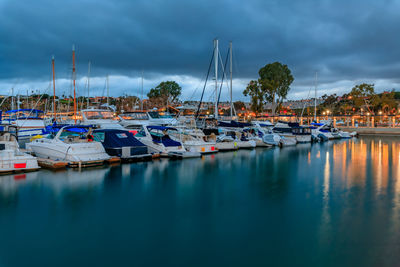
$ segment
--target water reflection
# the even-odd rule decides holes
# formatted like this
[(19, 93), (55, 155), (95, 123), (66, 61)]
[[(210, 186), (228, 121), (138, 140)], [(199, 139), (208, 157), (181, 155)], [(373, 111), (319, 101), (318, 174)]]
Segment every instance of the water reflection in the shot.
[[(207, 155), (201, 158), (178, 161), (162, 159), (151, 162), (136, 163), (78, 171), (70, 170), (56, 173), (44, 170), (33, 173), (0, 177), (0, 222), (32, 221), (32, 212), (40, 208), (43, 219), (35, 217), (39, 223), (47, 222), (46, 227), (59, 224), (77, 234), (74, 239), (60, 235), (56, 237), (71, 248), (80, 241), (93, 250), (94, 259), (103, 257), (97, 251), (105, 246), (109, 253), (131, 259), (133, 251), (139, 251), (150, 258), (147, 252), (160, 251), (160, 259), (186, 259), (196, 251), (209, 255), (222, 254), (231, 255), (232, 261), (220, 262), (220, 265), (290, 265), (290, 259), (297, 258), (300, 265), (312, 261), (318, 266), (326, 266), (327, 260), (338, 265), (367, 265), (368, 261), (383, 255), (395, 255), (400, 232), (400, 142), (394, 138), (365, 137), (365, 138), (329, 142), (321, 144), (303, 144), (292, 147), (248, 150)], [(51, 234), (59, 233), (55, 230), (43, 238), (45, 244), (52, 244)], [(118, 247), (108, 246), (110, 240), (124, 243)], [(99, 237), (108, 237), (101, 246), (96, 244)], [(49, 245), (44, 247), (56, 256), (58, 252)], [(126, 254), (119, 255), (126, 248)]]

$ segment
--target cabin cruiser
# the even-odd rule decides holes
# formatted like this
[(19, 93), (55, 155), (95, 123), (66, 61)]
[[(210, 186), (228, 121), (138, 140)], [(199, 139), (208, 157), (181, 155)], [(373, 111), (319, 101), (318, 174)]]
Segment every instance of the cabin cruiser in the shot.
[(0, 124), (7, 125), (11, 125), (16, 127), (10, 127), (10, 131), (17, 136), (19, 145), (23, 148), (25, 147), (25, 143), (29, 142), (32, 136), (43, 134), (43, 131), (45, 127), (44, 112), (40, 110), (34, 109), (19, 109), (15, 110), (11, 110), (6, 112), (3, 118), (0, 111)]
[(99, 142), (93, 140), (91, 127), (75, 125), (70, 126), (64, 126), (45, 137), (36, 139), (31, 142), (26, 144), (27, 149), (33, 152), (37, 156), (44, 159), (51, 159), (51, 160), (68, 162), (69, 166), (76, 167), (81, 166), (83, 167), (97, 165), (102, 165), (107, 160), (111, 158), (106, 152), (102, 144)]
[(116, 156), (120, 158), (124, 161), (129, 161), (152, 160), (152, 155), (148, 151), (147, 146), (142, 143), (130, 132), (126, 130), (110, 129), (98, 129), (93, 131), (93, 136), (95, 141), (101, 142), (103, 146), (107, 153), (111, 156)]
[(313, 134), (317, 136), (323, 141), (335, 139), (340, 139), (341, 137), (339, 133), (339, 130), (333, 127), (332, 123), (311, 123), (312, 127), (312, 130)]
[(279, 121), (273, 128), (273, 132), (277, 133), (286, 138), (295, 138), (297, 143), (304, 143), (311, 142), (311, 129), (307, 127), (300, 126), (299, 123), (293, 123), (289, 122)]
[(119, 124), (119, 122), (118, 117), (115, 117), (113, 112), (110, 110), (106, 109), (102, 109), (88, 108), (90, 109), (85, 109), (81, 111), (82, 123), (86, 125), (94, 125), (101, 129), (124, 129), (124, 127)]
[(263, 137), (265, 136), (264, 132), (260, 129), (256, 127), (252, 126), (253, 127), (248, 127), (243, 129), (243, 132), (247, 134), (247, 138), (250, 140), (254, 140), (256, 142), (256, 146), (259, 147), (270, 147), (274, 145), (272, 144), (264, 141)]
[(168, 126), (175, 125), (177, 124), (177, 120), (170, 114), (167, 112), (161, 112), (154, 110), (150, 111), (147, 112), (147, 113), (149, 117), (149, 121), (151, 125), (155, 125)]
[(149, 125), (150, 121), (149, 119), (149, 115), (144, 111), (132, 111), (134, 112), (130, 112), (124, 113), (118, 116), (120, 120), (119, 122), (124, 128), (128, 129), (132, 129), (139, 128), (144, 125)]
[(232, 137), (221, 134), (217, 128), (203, 128), (200, 133), (196, 133), (203, 138), (202, 139), (206, 141), (207, 142), (215, 143), (216, 144), (216, 148), (219, 152), (228, 151), (233, 151), (238, 149), (237, 143)]
[(202, 154), (195, 152), (188, 152), (182, 143), (171, 138), (170, 135), (174, 135), (177, 133), (170, 133), (173, 131), (177, 131), (177, 129), (175, 128), (157, 125), (146, 125), (148, 126), (143, 126), (140, 130), (135, 136), (137, 139), (148, 147), (150, 153), (159, 153), (161, 156), (166, 157), (183, 158), (200, 157)]
[(16, 136), (8, 131), (7, 127), (1, 127), (0, 132), (0, 174), (8, 173), (12, 172), (29, 171), (34, 171), (39, 169), (38, 163), (36, 158), (26, 153), (21, 152), (18, 145)]
[(221, 121), (218, 123), (220, 132), (222, 132), (225, 136), (229, 136), (232, 137), (237, 144), (238, 148), (255, 148), (256, 146), (256, 141), (254, 140), (250, 140), (247, 135), (248, 134), (242, 130), (244, 129), (242, 128), (251, 126), (251, 124), (247, 123), (235, 122), (237, 121), (225, 122)]
[(219, 152), (218, 151), (217, 145), (215, 141), (208, 141), (204, 138), (204, 134), (198, 129), (193, 129), (177, 128), (178, 131), (171, 131), (171, 137), (175, 140), (179, 141), (183, 144), (187, 151), (193, 152), (197, 152), (203, 154), (207, 154)]
[(268, 121), (264, 121), (260, 122), (261, 121), (257, 121), (253, 122), (253, 127), (254, 127), (260, 132), (262, 132), (262, 138), (264, 142), (271, 145), (278, 146), (294, 145), (298, 142), (295, 140), (297, 142), (293, 142), (293, 140), (287, 138), (284, 138), (278, 134), (273, 132), (272, 129), (274, 125)]

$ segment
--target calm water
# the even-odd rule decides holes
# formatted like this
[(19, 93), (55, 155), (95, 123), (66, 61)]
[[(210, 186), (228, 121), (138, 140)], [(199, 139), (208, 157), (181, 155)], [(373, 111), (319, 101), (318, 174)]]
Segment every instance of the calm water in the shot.
[(400, 266), (400, 138), (384, 137), (301, 145), (294, 147), (222, 153), (198, 159), (179, 161), (160, 160), (155, 162), (131, 164), (80, 171), (70, 170), (56, 173), (44, 170), (36, 173), (0, 177), (0, 266), (167, 266), (255, 266)]

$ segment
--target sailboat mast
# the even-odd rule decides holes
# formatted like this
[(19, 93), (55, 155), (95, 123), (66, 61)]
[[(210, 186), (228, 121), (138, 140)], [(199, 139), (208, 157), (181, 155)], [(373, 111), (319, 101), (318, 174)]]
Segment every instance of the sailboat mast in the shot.
[(316, 71), (315, 78), (315, 90), (314, 105), (314, 121), (316, 121), (316, 117), (317, 111), (316, 113), (317, 98), (317, 73)]
[(109, 105), (109, 77), (107, 74), (106, 79), (107, 94), (106, 100), (107, 102), (107, 108)]
[(233, 58), (232, 53), (232, 42), (229, 43), (230, 59), (230, 114), (231, 120), (233, 117), (233, 110), (232, 99), (233, 101), (232, 92), (233, 90), (232, 83), (233, 85), (232, 80), (233, 69), (232, 58)]
[(55, 122), (56, 119), (56, 101), (55, 84), (55, 63), (54, 54), (52, 57), (52, 68), (53, 84), (53, 116)]
[(12, 88), (12, 91), (11, 96), (12, 94), (11, 99), (11, 110), (14, 110), (14, 88)]
[(144, 78), (143, 75), (143, 71), (142, 69), (141, 84), (141, 110), (143, 110), (143, 82)]
[(88, 65), (88, 90), (87, 94), (88, 92), (87, 97), (87, 108), (89, 108), (89, 104), (90, 88), (90, 73), (91, 67), (91, 63), (89, 60)]
[(74, 100), (74, 122), (76, 125), (77, 119), (77, 113), (76, 96), (76, 87), (75, 89), (76, 84), (75, 61), (75, 45), (73, 45), (72, 50), (72, 56), (73, 70), (72, 68), (73, 74), (73, 78)]
[(218, 53), (219, 55), (218, 48), (218, 39), (215, 39), (214, 42), (214, 52), (215, 70), (215, 113), (214, 115), (215, 119), (218, 119), (218, 60), (219, 58)]

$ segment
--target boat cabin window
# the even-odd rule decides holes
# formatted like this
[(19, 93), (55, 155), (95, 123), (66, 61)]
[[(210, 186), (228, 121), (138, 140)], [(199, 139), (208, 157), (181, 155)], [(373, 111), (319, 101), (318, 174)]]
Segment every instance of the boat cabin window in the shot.
[(105, 133), (103, 132), (94, 132), (93, 135), (95, 141), (100, 142), (104, 142), (105, 137)]
[(120, 115), (121, 118), (125, 120), (148, 120), (148, 115), (146, 113), (142, 112), (136, 112), (138, 113), (134, 112), (136, 113), (129, 113)]
[(116, 119), (111, 111), (84, 111), (84, 114), (86, 118), (90, 120), (101, 119)]
[(148, 112), (151, 117), (151, 118), (155, 119), (159, 119), (159, 118), (163, 119), (164, 118), (168, 118), (172, 119), (173, 117), (168, 113), (162, 113), (154, 111), (150, 111), (152, 112)]
[(146, 134), (143, 128), (140, 128), (136, 134), (135, 133), (135, 137), (145, 137), (146, 135)]

